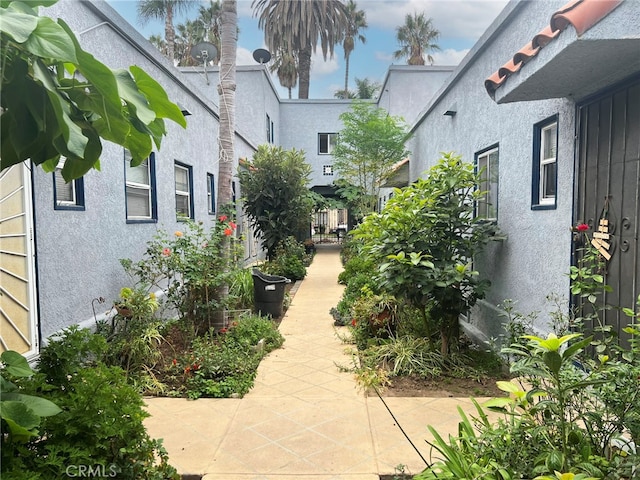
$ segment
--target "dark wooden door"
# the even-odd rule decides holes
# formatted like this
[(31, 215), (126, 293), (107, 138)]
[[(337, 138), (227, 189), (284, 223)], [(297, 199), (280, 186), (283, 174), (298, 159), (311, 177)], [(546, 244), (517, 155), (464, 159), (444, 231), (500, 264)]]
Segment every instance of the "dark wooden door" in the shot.
[[(612, 306), (633, 308), (637, 311), (636, 301), (640, 292), (640, 247), (639, 243), (640, 213), (640, 77), (635, 79), (583, 104), (578, 107), (578, 139), (576, 220), (590, 224), (590, 237), (597, 232), (603, 233), (605, 243), (600, 246), (605, 264), (606, 281), (614, 290), (606, 295), (605, 303)], [(607, 312), (606, 321), (623, 339), (628, 336), (621, 331), (631, 319), (615, 308)]]

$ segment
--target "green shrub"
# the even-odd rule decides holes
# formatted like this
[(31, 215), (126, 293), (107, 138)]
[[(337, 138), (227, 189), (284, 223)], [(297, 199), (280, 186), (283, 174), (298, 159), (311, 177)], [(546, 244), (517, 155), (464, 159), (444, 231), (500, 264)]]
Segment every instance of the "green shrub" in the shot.
[(127, 383), (124, 372), (119, 367), (109, 367), (97, 360), (104, 347), (104, 338), (73, 327), (57, 337), (43, 349), (38, 375), (20, 383), (23, 391), (36, 393), (56, 403), (63, 412), (43, 419), (38, 438), (16, 448), (12, 454), (13, 460), (9, 465), (3, 464), (3, 478), (63, 479), (75, 475), (82, 468), (99, 469), (106, 476), (113, 476), (125, 480), (149, 479), (153, 480), (178, 479), (177, 472), (168, 463), (167, 454), (159, 440), (150, 439), (142, 422), (148, 415), (143, 408), (144, 403), (139, 393)]
[(259, 353), (235, 341), (227, 341), (225, 333), (217, 335), (210, 333), (195, 339), (192, 345), (192, 352), (179, 359), (176, 367), (184, 372), (186, 395), (190, 398), (210, 397), (223, 398), (234, 396), (242, 396), (248, 392), (253, 385), (257, 368), (262, 357)]
[(231, 276), (229, 284), (229, 308), (238, 310), (247, 309), (252, 309), (254, 302), (254, 289), (251, 269), (241, 268), (243, 269), (237, 269), (231, 272)]
[(264, 264), (263, 269), (267, 274), (283, 276), (293, 281), (303, 279), (307, 274), (305, 265), (309, 257), (305, 252), (305, 248), (303, 244), (296, 241), (294, 237), (289, 237), (279, 243), (275, 250), (273, 258)]
[(242, 316), (238, 321), (233, 324), (226, 334), (225, 339), (228, 342), (236, 342), (239, 346), (248, 347), (256, 346), (260, 340), (264, 339), (264, 354), (281, 347), (284, 342), (284, 338), (277, 329), (276, 325), (272, 320), (256, 315)]

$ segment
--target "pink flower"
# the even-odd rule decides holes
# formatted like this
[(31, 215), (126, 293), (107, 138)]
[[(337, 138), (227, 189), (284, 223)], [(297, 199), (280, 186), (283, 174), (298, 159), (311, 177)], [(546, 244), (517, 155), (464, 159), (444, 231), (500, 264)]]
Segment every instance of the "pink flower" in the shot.
[(589, 226), (587, 224), (583, 223), (577, 225), (576, 230), (579, 232), (584, 232), (589, 230)]
[(222, 215), (219, 217), (219, 221), (223, 222), (227, 220), (228, 217), (226, 215)]
[(228, 329), (224, 327), (220, 329), (219, 332), (220, 333), (222, 334), (227, 333)]
[(170, 256), (171, 254), (171, 249), (167, 248), (164, 248), (162, 252), (162, 255), (165, 256)]
[(224, 233), (225, 236), (231, 236), (233, 232), (234, 231), (230, 228), (225, 228)]
[(236, 229), (237, 228), (237, 224), (232, 221), (231, 222), (230, 220), (229, 225), (232, 229)]

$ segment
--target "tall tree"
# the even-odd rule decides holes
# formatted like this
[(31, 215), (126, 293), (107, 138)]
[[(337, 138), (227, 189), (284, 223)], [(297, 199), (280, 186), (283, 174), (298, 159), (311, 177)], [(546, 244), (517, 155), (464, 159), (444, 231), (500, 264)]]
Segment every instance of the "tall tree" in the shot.
[(200, 6), (198, 11), (199, 15), (197, 20), (202, 23), (204, 30), (204, 35), (202, 40), (209, 42), (215, 45), (218, 53), (218, 57), (212, 60), (215, 65), (219, 64), (221, 52), (221, 33), (222, 11), (222, 5), (220, 0), (209, 0), (209, 7)]
[[(219, 97), (219, 153), (217, 203), (217, 211), (223, 215), (227, 213), (235, 217), (235, 207), (233, 203), (233, 193), (232, 189), (233, 167), (235, 155), (235, 103), (237, 36), (238, 32), (237, 21), (237, 0), (223, 0), (222, 4), (221, 25), (221, 50), (218, 91)], [(225, 268), (230, 267), (231, 251), (231, 243), (229, 237), (224, 237), (221, 247)], [(223, 284), (218, 292), (219, 298), (225, 298), (228, 294), (229, 288), (228, 284)]]
[(186, 11), (195, 0), (140, 0), (137, 7), (139, 21), (144, 25), (151, 19), (157, 19), (165, 21), (165, 40), (167, 44), (167, 55), (173, 63), (175, 56), (175, 29), (173, 23), (174, 15)]
[(346, 9), (341, 0), (252, 0), (254, 15), (259, 16), (259, 27), (264, 30), (267, 47), (274, 52), (287, 45), (298, 55), (299, 81), (298, 99), (308, 99), (309, 89), (311, 62), (311, 57), (319, 41), (325, 61), (328, 55), (333, 56), (334, 46), (344, 38), (344, 32), (346, 24)]
[(355, 78), (357, 94), (356, 93), (356, 98), (361, 99), (375, 99), (381, 87), (381, 86), (378, 82), (372, 81), (367, 78), (361, 79)]
[(353, 0), (348, 0), (346, 7), (346, 21), (344, 38), (343, 43), (343, 47), (345, 59), (345, 77), (344, 92), (348, 92), (348, 84), (350, 60), (350, 56), (355, 47), (355, 42), (357, 39), (364, 44), (366, 40), (365, 36), (359, 33), (361, 29), (367, 28), (366, 15), (363, 10), (358, 10), (356, 2)]
[(271, 72), (276, 72), (281, 85), (283, 87), (288, 89), (288, 98), (292, 99), (292, 89), (297, 85), (298, 75), (298, 59), (296, 53), (287, 47), (286, 46), (282, 48), (279, 48), (274, 55), (273, 63), (269, 68)]
[(250, 161), (247, 161), (238, 172), (244, 198), (244, 210), (261, 237), (263, 246), (267, 251), (268, 258), (272, 260), (279, 244), (290, 236), (297, 236), (301, 229), (308, 228), (314, 204), (314, 198), (310, 193), (308, 186), (311, 167), (306, 163), (304, 152), (295, 149), (285, 150), (280, 147), (268, 145), (260, 145)]
[(153, 45), (159, 50), (162, 55), (167, 56), (167, 47), (166, 43), (161, 35), (154, 34), (149, 36), (148, 41)]
[(396, 38), (401, 47), (400, 49), (394, 52), (394, 58), (399, 59), (408, 57), (408, 65), (425, 65), (425, 54), (430, 65), (435, 61), (429, 52), (441, 49), (436, 43), (439, 36), (439, 31), (432, 27), (432, 18), (426, 19), (424, 12), (419, 14), (415, 11), (413, 15), (409, 14), (406, 15), (404, 25), (396, 28)]
[(358, 207), (353, 213), (358, 218), (374, 210), (381, 185), (391, 175), (394, 164), (403, 159), (409, 154), (404, 145), (409, 135), (407, 128), (402, 118), (390, 116), (383, 108), (378, 108), (372, 103), (364, 101), (354, 101), (351, 110), (339, 115), (344, 127), (339, 133), (336, 145), (332, 153), (334, 158), (334, 168), (339, 177), (362, 191)]
[(235, 132), (235, 101), (236, 79), (237, 23), (237, 0), (223, 0), (221, 22), (221, 57), (219, 77), (220, 81), (218, 88), (220, 110), (219, 119), (219, 154), (218, 211), (223, 212), (231, 207), (232, 199), (232, 187), (233, 165), (235, 154), (234, 144)]
[(216, 48), (216, 57), (208, 59), (208, 63), (215, 65), (219, 63), (221, 49), (220, 40), (220, 28), (222, 9), (220, 1), (210, 1), (208, 7), (200, 6), (198, 12), (198, 17), (194, 20), (188, 20), (183, 24), (177, 25), (177, 34), (175, 49), (175, 55), (179, 65), (184, 66), (198, 65), (198, 61), (191, 56), (191, 51), (192, 47), (201, 42), (205, 41), (213, 44)]

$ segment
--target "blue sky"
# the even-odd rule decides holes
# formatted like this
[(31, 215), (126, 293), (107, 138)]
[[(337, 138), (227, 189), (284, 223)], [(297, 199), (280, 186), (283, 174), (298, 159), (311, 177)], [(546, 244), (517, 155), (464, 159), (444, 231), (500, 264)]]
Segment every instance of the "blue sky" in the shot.
[[(424, 12), (441, 34), (437, 42), (441, 50), (432, 53), (435, 65), (457, 65), (504, 7), (508, 0), (357, 0), (358, 7), (366, 12), (369, 27), (362, 32), (366, 39), (366, 43), (357, 42), (350, 59), (349, 89), (355, 89), (355, 78), (368, 78), (372, 81), (382, 82), (389, 66), (393, 64), (406, 64), (406, 59), (397, 60), (393, 59), (393, 52), (399, 48), (396, 38), (396, 28), (404, 23), (405, 15)], [(323, 59), (320, 48), (312, 61), (310, 89), (310, 98), (334, 98), (334, 91), (344, 88), (345, 62), (341, 45), (336, 45), (334, 58)], [(237, 0), (240, 32), (238, 42), (237, 65), (255, 64), (251, 53), (258, 48), (265, 48), (263, 32), (258, 28), (257, 19), (253, 17), (250, 0)], [(164, 35), (164, 25), (159, 21), (151, 21), (143, 27), (138, 20), (136, 10), (137, 0), (107, 0), (112, 7), (147, 38), (153, 34)], [(197, 3), (192, 12), (175, 20), (176, 25), (188, 19), (194, 19), (197, 15)], [(287, 92), (274, 76), (274, 83), (283, 98), (287, 98)], [(293, 91), (293, 98), (297, 98), (297, 91)]]

